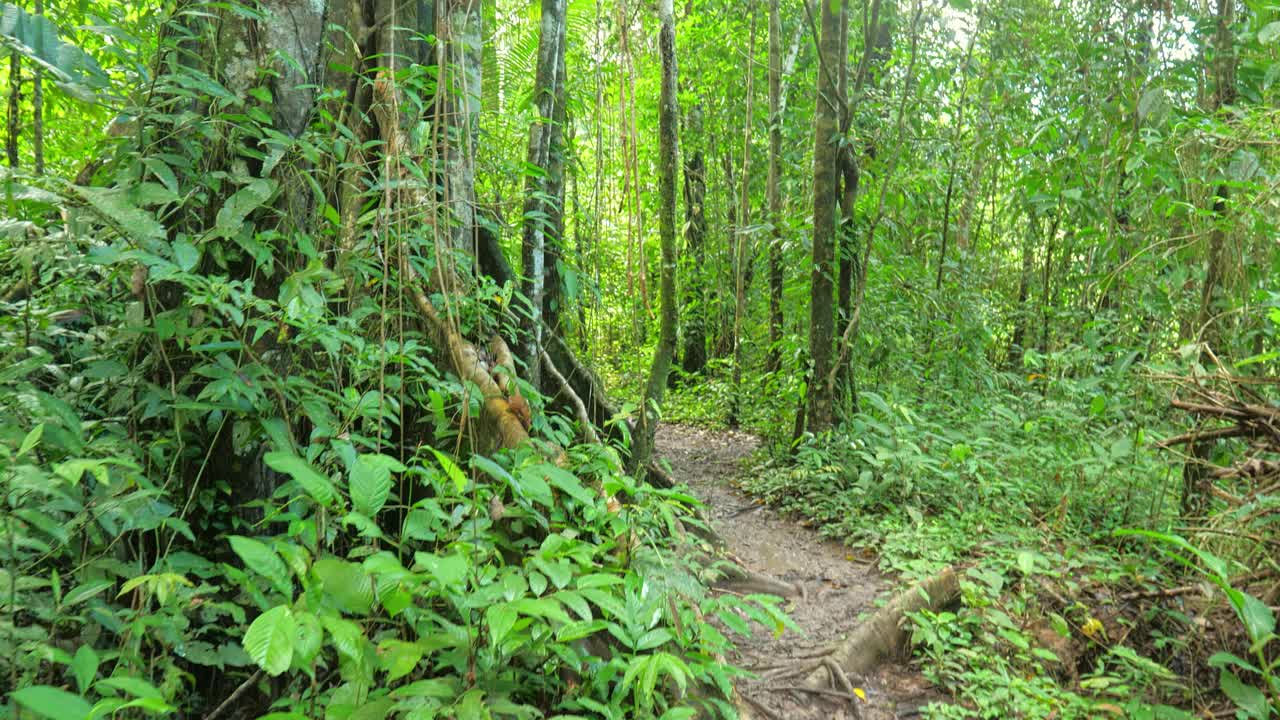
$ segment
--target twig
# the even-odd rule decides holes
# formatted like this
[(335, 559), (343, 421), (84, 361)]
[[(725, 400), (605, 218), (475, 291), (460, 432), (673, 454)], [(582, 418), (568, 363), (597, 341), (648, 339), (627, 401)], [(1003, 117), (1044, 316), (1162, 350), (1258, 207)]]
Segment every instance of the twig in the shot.
[(803, 686), (796, 686), (789, 685), (785, 686), (767, 686), (762, 689), (778, 692), (798, 692), (831, 697), (849, 700), (857, 700), (856, 696), (850, 693), (823, 688), (814, 688)]
[(259, 669), (247, 679), (229, 696), (216, 708), (208, 715), (203, 720), (215, 720), (220, 716), (231, 706), (252, 686), (263, 676), (263, 670)]
[(539, 352), (543, 367), (557, 383), (570, 402), (574, 409), (584, 437), (591, 444), (602, 444), (600, 438), (594, 428), (584, 403), (577, 393), (573, 390), (565, 376), (559, 371), (545, 349), (540, 348)]
[(771, 720), (782, 720), (782, 718), (776, 713), (758, 700), (751, 696), (744, 693), (740, 695), (740, 696)]
[[(1119, 595), (1118, 599), (1124, 601), (1155, 598), (1170, 598), (1193, 593), (1203, 588), (1209, 581), (1205, 579), (1204, 583), (1200, 583), (1175, 587), (1144, 591), (1135, 591)], [(1237, 587), (1250, 584), (1267, 578), (1275, 574), (1270, 569), (1235, 577), (1228, 580), (1228, 584), (1233, 587)]]

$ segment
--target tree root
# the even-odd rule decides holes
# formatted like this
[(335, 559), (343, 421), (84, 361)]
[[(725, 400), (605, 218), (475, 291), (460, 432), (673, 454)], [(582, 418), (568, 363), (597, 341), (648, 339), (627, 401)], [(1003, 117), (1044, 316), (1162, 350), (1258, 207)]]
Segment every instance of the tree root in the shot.
[[(813, 661), (771, 667), (760, 676), (772, 683), (762, 689), (780, 692), (798, 692), (847, 701), (849, 710), (855, 720), (862, 718), (851, 676), (861, 676), (875, 669), (884, 659), (901, 655), (909, 641), (908, 629), (904, 622), (906, 614), (926, 610), (937, 611), (956, 602), (959, 597), (959, 577), (953, 568), (948, 568), (940, 573), (899, 593), (869, 619), (857, 627), (848, 638), (834, 647), (815, 656), (798, 657), (794, 659)], [(804, 677), (800, 684), (775, 684), (788, 679)]]
[[(862, 675), (874, 669), (884, 658), (900, 655), (909, 642), (908, 632), (903, 622), (906, 614), (928, 610), (937, 611), (953, 603), (959, 596), (959, 577), (953, 568), (948, 568), (940, 573), (898, 594), (867, 621), (856, 628), (849, 638), (840, 644), (828, 659), (848, 676)], [(827, 685), (826, 675), (830, 672), (825, 666), (809, 674), (804, 685), (810, 687), (823, 687)]]
[(746, 595), (753, 594), (768, 594), (783, 597), (804, 597), (804, 591), (802, 586), (786, 582), (761, 573), (750, 570), (737, 563), (721, 570), (725, 576), (711, 586), (716, 589), (725, 590)]

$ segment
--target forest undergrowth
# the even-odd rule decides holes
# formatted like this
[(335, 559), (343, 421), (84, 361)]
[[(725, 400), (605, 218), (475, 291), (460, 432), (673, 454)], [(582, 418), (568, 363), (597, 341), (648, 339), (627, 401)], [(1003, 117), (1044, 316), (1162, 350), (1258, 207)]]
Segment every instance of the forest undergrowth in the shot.
[[(884, 356), (859, 384), (858, 409), (837, 431), (794, 438), (789, 420), (803, 385), (778, 395), (774, 379), (757, 379), (770, 402), (752, 402), (744, 423), (771, 440), (740, 483), (744, 490), (874, 559), (903, 586), (953, 566), (963, 572), (958, 606), (912, 616), (913, 662), (954, 701), (932, 706), (927, 717), (1074, 717), (1181, 718), (1214, 716), (1267, 717), (1267, 683), (1275, 693), (1277, 564), (1274, 545), (1265, 539), (1277, 506), (1273, 491), (1244, 479), (1233, 489), (1247, 500), (1221, 504), (1199, 522), (1186, 519), (1184, 474), (1197, 460), (1159, 441), (1180, 436), (1195, 424), (1169, 402), (1188, 388), (1228, 375), (1221, 368), (1201, 366), (1195, 346), (1146, 361), (1139, 351), (1103, 344), (1105, 321), (1086, 324), (1082, 342), (1047, 354), (1028, 352), (1018, 368), (1000, 368), (981, 354), (964, 352), (964, 340), (984, 342), (980, 328), (960, 323), (944, 329), (934, 352)], [(679, 420), (724, 427), (730, 418), (732, 387), (724, 376), (676, 389), (669, 414)], [(867, 345), (907, 342), (930, 331), (913, 318), (876, 315), (886, 333), (873, 333)], [(1218, 449), (1214, 461), (1227, 464), (1253, 455), (1246, 443)]]

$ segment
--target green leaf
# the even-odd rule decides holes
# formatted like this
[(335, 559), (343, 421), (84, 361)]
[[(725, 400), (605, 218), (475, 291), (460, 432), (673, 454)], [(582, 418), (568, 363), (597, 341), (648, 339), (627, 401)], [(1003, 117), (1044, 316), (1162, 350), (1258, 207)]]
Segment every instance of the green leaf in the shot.
[(228, 540), (234, 552), (240, 557), (247, 567), (271, 581), (276, 587), (286, 594), (291, 594), (292, 586), (286, 565), (277, 553), (267, 545), (254, 539), (241, 536), (230, 536)]
[(116, 582), (107, 580), (94, 581), (78, 586), (66, 594), (63, 599), (63, 607), (70, 608), (93, 597), (114, 586)]
[(1239, 610), (1240, 614), (1252, 643), (1256, 643), (1276, 630), (1276, 617), (1272, 610), (1260, 600), (1247, 593), (1241, 593), (1242, 601)]
[(390, 683), (411, 673), (416, 667), (424, 654), (424, 649), (420, 644), (390, 639), (379, 644), (377, 653), (381, 667), (387, 672), (386, 682)]
[(150, 698), (163, 700), (163, 695), (160, 690), (149, 683), (139, 678), (124, 676), (116, 676), (101, 680), (96, 684), (100, 687), (105, 687), (121, 691), (138, 698)]
[(268, 179), (255, 179), (234, 193), (224, 204), (217, 214), (215, 221), (215, 229), (221, 236), (228, 237), (238, 234), (248, 215), (268, 201), (275, 191), (277, 185), (275, 181)]
[(1244, 683), (1232, 671), (1223, 670), (1220, 675), (1220, 686), (1223, 691), (1239, 709), (1245, 712), (1248, 717), (1258, 720), (1264, 720), (1269, 717), (1270, 713), (1266, 696), (1262, 690)]
[(674, 638), (673, 634), (668, 630), (664, 628), (656, 628), (647, 632), (636, 641), (635, 651), (644, 651), (656, 648), (670, 641)]
[(427, 552), (417, 552), (415, 556), (415, 561), (434, 577), (443, 587), (450, 588), (460, 587), (465, 584), (467, 573), (470, 567), (470, 562), (466, 556), (459, 554), (454, 554), (447, 556), (441, 556)]
[(1264, 45), (1269, 44), (1280, 38), (1280, 21), (1274, 21), (1264, 26), (1258, 33), (1257, 38), (1259, 42)]
[(82, 694), (87, 692), (96, 676), (100, 661), (96, 652), (90, 645), (81, 645), (77, 650), (70, 664), (70, 668), (76, 680), (78, 689)]
[(582, 504), (589, 507), (593, 506), (597, 497), (592, 491), (585, 487), (575, 475), (561, 468), (548, 464), (542, 464), (535, 468), (545, 476), (554, 487), (569, 495)]
[(485, 612), (485, 618), (488, 625), (491, 644), (495, 646), (501, 643), (508, 635), (518, 618), (517, 612), (508, 604), (491, 605)]
[(30, 14), (13, 3), (4, 3), (0, 11), (0, 44), (13, 50), (42, 67), (60, 87), (81, 100), (92, 101), (96, 98), (95, 90), (106, 86), (106, 77), (93, 57), (76, 46), (65, 42), (61, 39), (58, 27), (44, 16)]
[(20, 458), (35, 447), (41, 439), (44, 429), (44, 423), (40, 423), (29, 431), (22, 442), (17, 453), (16, 457)]
[(313, 614), (306, 611), (295, 613), (297, 631), (294, 648), (294, 664), (305, 667), (311, 665), (322, 648), (323, 638), (323, 629), (318, 618)]
[(153, 214), (134, 205), (123, 190), (72, 185), (71, 189), (80, 196), (101, 215), (112, 222), (118, 230), (140, 240), (164, 240), (166, 233), (165, 229), (155, 218)]
[(307, 493), (321, 505), (329, 505), (334, 499), (336, 492), (332, 483), (308, 462), (302, 458), (289, 452), (277, 452), (267, 453), (264, 457), (264, 462), (272, 469), (286, 474), (299, 483)]
[(172, 242), (172, 247), (177, 265), (185, 272), (188, 272), (195, 268), (200, 258), (200, 252), (188, 239), (182, 238)]
[(404, 472), (404, 466), (394, 459), (382, 454), (362, 454), (358, 458), (350, 474), (350, 494), (355, 510), (373, 519), (384, 506), (389, 496), (392, 487), (391, 472)]
[(465, 490), (467, 483), (467, 479), (465, 475), (455, 462), (447, 456), (434, 448), (431, 449), (434, 454), (449, 478), (453, 481), (457, 492), (461, 493)]
[(552, 507), (554, 503), (554, 498), (550, 487), (536, 466), (521, 469), (513, 480), (513, 489), (522, 497), (530, 501), (538, 503), (548, 508)]
[(325, 596), (330, 599), (344, 612), (356, 615), (364, 615), (368, 613), (374, 601), (374, 583), (371, 577), (358, 565), (333, 556), (319, 558), (313, 565), (314, 572), (320, 580)]
[(336, 617), (324, 616), (320, 619), (324, 627), (329, 633), (334, 646), (342, 655), (354, 660), (359, 660), (362, 656), (366, 641), (363, 631), (359, 625), (351, 621)]
[(34, 713), (51, 720), (85, 720), (93, 710), (90, 704), (81, 697), (51, 686), (32, 686), (15, 691), (10, 695), (14, 700)]
[(289, 606), (278, 606), (263, 613), (256, 618), (245, 633), (242, 644), (246, 652), (254, 662), (271, 676), (279, 675), (288, 669), (292, 659), (297, 631), (295, 620)]

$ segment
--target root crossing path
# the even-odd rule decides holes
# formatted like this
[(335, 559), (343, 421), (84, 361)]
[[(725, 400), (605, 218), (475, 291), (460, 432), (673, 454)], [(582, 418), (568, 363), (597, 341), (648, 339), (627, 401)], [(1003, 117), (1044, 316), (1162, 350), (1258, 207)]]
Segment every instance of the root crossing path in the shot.
[[(670, 466), (676, 482), (685, 482), (703, 502), (732, 559), (750, 571), (781, 580), (800, 589), (803, 595), (788, 598), (787, 612), (802, 632), (788, 631), (776, 638), (772, 630), (756, 626), (751, 638), (736, 637), (737, 651), (728, 661), (755, 674), (755, 678), (739, 683), (743, 713), (765, 720), (802, 720), (846, 717), (873, 720), (918, 718), (924, 705), (940, 699), (921, 675), (893, 661), (882, 662), (871, 674), (848, 678), (835, 671), (826, 689), (813, 688), (811, 680), (824, 667), (824, 658), (876, 610), (876, 599), (887, 596), (891, 583), (875, 569), (873, 562), (792, 519), (756, 502), (737, 488), (734, 481), (744, 472), (744, 462), (757, 446), (757, 439), (746, 433), (663, 424), (657, 431), (656, 450)], [(850, 688), (866, 699), (848, 700)]]

